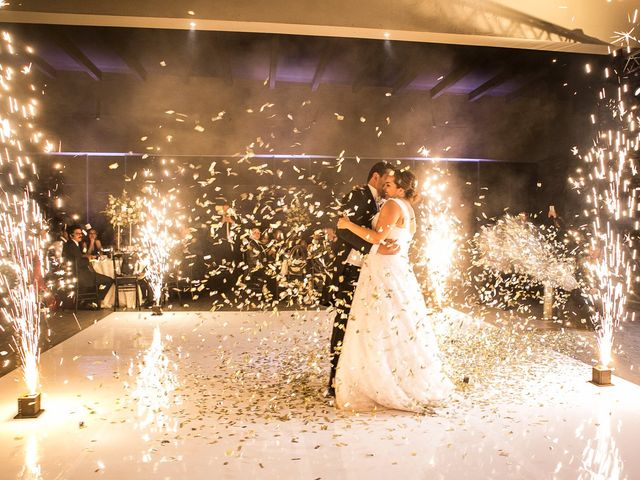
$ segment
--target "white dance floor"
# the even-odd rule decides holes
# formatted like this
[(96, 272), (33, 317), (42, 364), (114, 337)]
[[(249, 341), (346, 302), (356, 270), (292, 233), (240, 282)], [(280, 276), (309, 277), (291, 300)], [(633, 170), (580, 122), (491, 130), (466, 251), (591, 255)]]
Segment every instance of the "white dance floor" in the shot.
[[(358, 415), (337, 411), (320, 395), (327, 376), (326, 350), (331, 323), (324, 312), (242, 313), (203, 313), (177, 312), (154, 318), (148, 313), (116, 313), (42, 354), (43, 413), (38, 419), (14, 420), (16, 399), (22, 390), (17, 371), (0, 379), (0, 457), (2, 478), (84, 479), (97, 478), (132, 479), (288, 478), (323, 479), (347, 478), (510, 479), (640, 478), (640, 458), (637, 447), (640, 424), (640, 387), (615, 377), (615, 387), (597, 387), (589, 383), (591, 367), (543, 348), (517, 368), (506, 364), (486, 373), (486, 381), (475, 379), (433, 417), (399, 412), (381, 412)], [(154, 326), (159, 326), (164, 350), (152, 347)]]

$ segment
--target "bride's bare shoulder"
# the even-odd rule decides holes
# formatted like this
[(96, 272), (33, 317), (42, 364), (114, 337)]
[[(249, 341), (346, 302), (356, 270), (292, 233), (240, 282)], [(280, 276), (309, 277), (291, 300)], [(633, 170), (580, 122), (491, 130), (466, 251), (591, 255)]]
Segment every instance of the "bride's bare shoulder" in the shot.
[(410, 213), (413, 218), (414, 214), (414, 210), (413, 207), (410, 202), (404, 199), (397, 198), (393, 198), (389, 200), (395, 200), (392, 203), (396, 204), (399, 209), (405, 210)]
[(396, 211), (400, 211), (401, 207), (397, 202), (397, 199), (393, 198), (391, 198), (384, 202), (384, 203), (381, 208), (381, 211), (385, 210), (386, 211), (392, 212)]

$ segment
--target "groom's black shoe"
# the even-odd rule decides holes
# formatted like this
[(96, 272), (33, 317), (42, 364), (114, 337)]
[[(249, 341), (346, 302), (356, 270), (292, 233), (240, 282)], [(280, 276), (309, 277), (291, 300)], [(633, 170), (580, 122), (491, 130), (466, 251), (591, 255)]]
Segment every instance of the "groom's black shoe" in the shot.
[(323, 394), (324, 397), (327, 398), (335, 398), (335, 389), (332, 387), (328, 387)]

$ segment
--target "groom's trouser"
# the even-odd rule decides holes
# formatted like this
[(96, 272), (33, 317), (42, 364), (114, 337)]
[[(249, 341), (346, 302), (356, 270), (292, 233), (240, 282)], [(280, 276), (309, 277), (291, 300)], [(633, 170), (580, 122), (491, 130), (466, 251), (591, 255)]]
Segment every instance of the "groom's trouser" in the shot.
[(337, 283), (338, 290), (335, 294), (334, 299), (336, 314), (333, 327), (330, 345), (331, 361), (331, 367), (329, 383), (330, 388), (334, 387), (334, 381), (339, 358), (345, 333), (353, 297), (360, 273), (360, 268), (352, 265), (346, 265), (338, 284)]

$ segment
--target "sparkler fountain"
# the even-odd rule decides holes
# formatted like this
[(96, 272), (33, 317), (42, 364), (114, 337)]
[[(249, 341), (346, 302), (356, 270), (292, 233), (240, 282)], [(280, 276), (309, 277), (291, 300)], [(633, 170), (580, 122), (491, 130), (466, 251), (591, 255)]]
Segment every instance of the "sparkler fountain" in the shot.
[(162, 315), (161, 305), (163, 285), (165, 276), (168, 271), (170, 252), (176, 241), (172, 234), (175, 224), (169, 215), (169, 207), (176, 200), (171, 196), (160, 196), (157, 190), (149, 187), (145, 190), (147, 194), (142, 201), (143, 209), (141, 216), (142, 223), (138, 233), (143, 258), (146, 265), (146, 274), (154, 300), (153, 315)]
[[(632, 293), (633, 265), (637, 260), (637, 253), (633, 244), (631, 232), (638, 229), (637, 211), (638, 205), (637, 200), (638, 188), (633, 186), (632, 179), (639, 174), (635, 158), (640, 150), (638, 102), (634, 97), (623, 68), (615, 69), (605, 68), (604, 76), (609, 82), (599, 90), (598, 114), (591, 115), (592, 123), (597, 126), (597, 132), (590, 150), (582, 156), (587, 170), (586, 175), (580, 167), (577, 178), (569, 178), (573, 186), (585, 199), (587, 205), (582, 214), (589, 220), (591, 261), (587, 267), (589, 285), (586, 293), (591, 306), (592, 320), (597, 336), (599, 352), (599, 362), (593, 369), (592, 382), (597, 385), (611, 385), (613, 341), (615, 332), (630, 316), (626, 308), (627, 294)], [(633, 46), (640, 47), (640, 42), (630, 33), (620, 34), (616, 41), (622, 45), (622, 49), (613, 52), (613, 58), (631, 53)], [(637, 9), (631, 23), (636, 24), (638, 14)]]
[(449, 286), (461, 237), (460, 232), (460, 223), (451, 210), (451, 198), (446, 195), (447, 184), (443, 174), (439, 168), (435, 168), (423, 181), (422, 195), (425, 199), (424, 207), (426, 219), (422, 227), (425, 240), (423, 254), (428, 273), (430, 286), (436, 306), (442, 307), (449, 299)]
[(17, 44), (9, 33), (2, 32), (0, 44), (0, 159), (0, 189), (3, 193), (0, 204), (0, 289), (3, 298), (0, 307), (3, 315), (13, 329), (13, 338), (27, 392), (25, 396), (18, 399), (18, 418), (36, 417), (41, 413), (39, 386), (39, 355), (40, 323), (43, 313), (39, 296), (39, 288), (45, 272), (44, 242), (40, 234), (46, 230), (42, 214), (29, 192), (34, 192), (33, 180), (37, 177), (35, 164), (24, 150), (27, 145), (35, 146), (45, 142), (44, 151), (51, 151), (51, 146), (36, 128), (35, 120), (39, 103), (34, 96), (38, 89), (30, 80), (31, 64), (22, 60), (33, 51), (30, 47)]
[(42, 215), (36, 203), (25, 194), (22, 199), (5, 195), (0, 213), (0, 252), (2, 256), (0, 263), (0, 289), (6, 298), (0, 306), (0, 310), (13, 329), (13, 339), (21, 364), (22, 374), (27, 391), (25, 396), (18, 398), (18, 414), (16, 418), (27, 418), (39, 416), (44, 411), (40, 408), (39, 377), (38, 371), (40, 354), (39, 344), (40, 334), (40, 322), (43, 314), (38, 296), (38, 277), (44, 262), (44, 244), (40, 233), (46, 230)]

